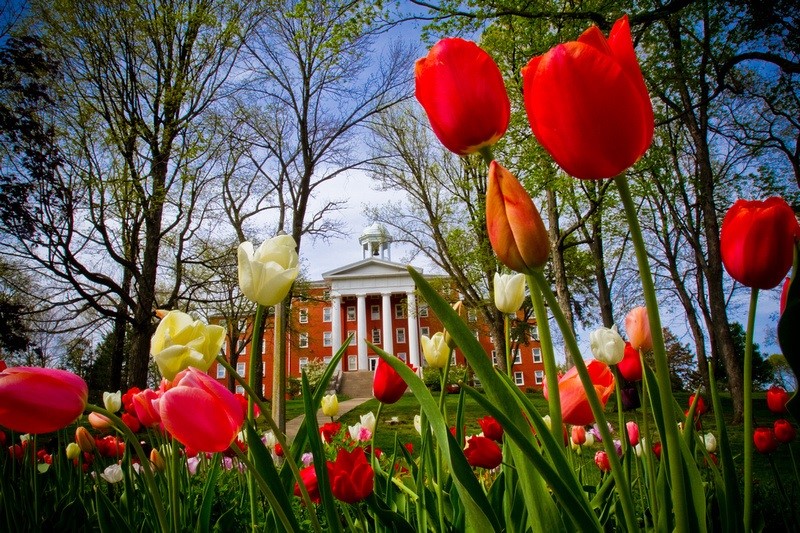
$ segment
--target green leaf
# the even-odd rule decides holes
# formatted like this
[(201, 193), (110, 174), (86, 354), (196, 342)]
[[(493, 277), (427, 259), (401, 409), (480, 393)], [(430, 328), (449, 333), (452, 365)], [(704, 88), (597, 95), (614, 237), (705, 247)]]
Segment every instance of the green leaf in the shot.
[(102, 532), (115, 533), (133, 533), (133, 530), (122, 515), (100, 487), (95, 486), (98, 522), (98, 526)]
[(208, 471), (206, 481), (204, 486), (198, 515), (195, 527), (195, 533), (208, 533), (210, 530), (210, 521), (212, 506), (214, 501), (218, 476), (221, 466), (221, 462), (216, 455), (211, 463), (211, 467)]
[[(800, 336), (796, 332), (797, 326), (800, 322), (800, 285), (797, 266), (799, 254), (796, 244), (795, 255), (795, 269), (791, 279), (785, 308), (778, 322), (778, 339), (781, 350), (796, 377), (800, 378)], [(796, 421), (800, 422), (800, 394), (796, 390), (791, 399), (787, 404), (787, 408)]]
[(722, 530), (733, 533), (741, 531), (743, 524), (742, 506), (739, 488), (739, 476), (737, 475), (726, 427), (723, 410), (717, 387), (712, 365), (709, 361), (709, 376), (712, 402), (717, 430), (719, 435), (718, 442), (719, 457), (722, 464), (722, 477), (724, 481), (724, 492), (719, 486), (717, 490), (721, 513)]

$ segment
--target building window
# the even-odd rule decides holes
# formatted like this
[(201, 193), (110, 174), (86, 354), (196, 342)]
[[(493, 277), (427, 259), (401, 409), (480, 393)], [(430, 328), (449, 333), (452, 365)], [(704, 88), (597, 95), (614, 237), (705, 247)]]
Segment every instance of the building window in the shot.
[(532, 325), (530, 331), (531, 339), (538, 342), (539, 338), (538, 325)]
[(328, 300), (330, 300), (331, 292), (330, 290), (325, 290), (323, 293), (323, 299), (327, 301)]
[(328, 347), (332, 346), (332, 332), (328, 331), (324, 332), (323, 333), (323, 345), (324, 347)]
[(330, 307), (325, 307), (327, 308), (323, 308), (323, 322), (332, 322), (332, 308)]
[(303, 309), (299, 309), (299, 323), (303, 324), (308, 323), (308, 309), (306, 308), (301, 308)]
[(516, 386), (520, 386), (524, 385), (524, 377), (523, 372), (514, 372), (514, 379)]
[(492, 364), (496, 366), (497, 364), (497, 354), (496, 350), (492, 350), (491, 353), (492, 360)]
[(218, 363), (216, 370), (216, 378), (218, 379), (222, 379), (226, 377), (226, 371), (225, 367), (219, 364)]
[(265, 377), (266, 375), (266, 363), (264, 362), (262, 362), (262, 377)]
[(404, 304), (400, 303), (399, 304), (395, 304), (395, 318), (400, 319), (401, 319), (406, 317)]
[(371, 332), (372, 344), (380, 344), (381, 342), (381, 330), (378, 328), (373, 328)]
[(471, 309), (469, 309), (467, 315), (468, 313), (468, 321), (473, 322), (475, 322), (477, 319), (477, 315), (475, 310)]
[(474, 374), (472, 379), (473, 383), (473, 387), (477, 388), (481, 388), (482, 386), (479, 378), (475, 375)]
[(480, 340), (480, 334), (478, 330), (476, 330), (474, 331), (474, 335), (476, 339), (476, 340)]
[(262, 338), (261, 343), (261, 353), (262, 355), (267, 352), (266, 351), (267, 344), (266, 343), (266, 339)]
[(378, 357), (372, 357), (370, 358), (369, 359), (369, 370), (374, 372), (376, 369), (378, 361)]
[(426, 336), (430, 338), (430, 328), (427, 326), (425, 326), (420, 328), (420, 335), (422, 335)]
[(299, 359), (299, 368), (300, 374), (308, 364), (309, 363), (309, 359), (307, 357), (303, 357)]
[(536, 363), (541, 363), (542, 361), (541, 349), (539, 348), (533, 348), (532, 352), (533, 354), (533, 362)]
[(330, 362), (332, 360), (332, 356), (327, 356), (323, 358), (323, 362), (326, 367)]
[(398, 352), (396, 355), (398, 358), (399, 359), (405, 362), (406, 362), (407, 358), (407, 356), (406, 352)]
[(309, 345), (309, 338), (308, 333), (300, 333), (299, 336), (298, 347), (301, 348), (307, 348)]
[(521, 359), (521, 351), (519, 348), (515, 348), (512, 352), (513, 358), (513, 364), (521, 364), (522, 360)]
[(356, 310), (355, 306), (348, 306), (347, 309), (347, 321), (355, 321), (356, 319)]
[(236, 369), (238, 375), (242, 377), (246, 377), (246, 363), (244, 362), (239, 362), (238, 361)]
[(538, 385), (542, 385), (544, 380), (544, 374), (542, 370), (536, 370), (534, 374), (535, 374), (535, 384)]
[(371, 319), (374, 320), (379, 320), (380, 318), (380, 306), (378, 305), (371, 305)]
[(356, 344), (356, 332), (351, 330), (349, 332), (348, 330), (348, 335), (350, 338), (349, 346), (352, 346)]
[(399, 344), (407, 343), (406, 342), (405, 328), (397, 328), (396, 331), (396, 342)]
[(241, 385), (237, 385), (235, 391), (236, 389), (236, 393), (240, 394), (244, 394), (244, 389)]
[(357, 356), (353, 355), (349, 356), (348, 357), (348, 369), (349, 371), (353, 371), (357, 370)]
[(429, 311), (428, 305), (426, 304), (421, 304), (418, 311), (418, 316), (424, 318), (428, 317)]

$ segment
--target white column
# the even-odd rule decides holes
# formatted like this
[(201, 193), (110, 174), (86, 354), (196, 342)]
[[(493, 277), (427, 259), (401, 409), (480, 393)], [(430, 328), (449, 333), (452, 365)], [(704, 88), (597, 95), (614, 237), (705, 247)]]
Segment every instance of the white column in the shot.
[(421, 368), (420, 363), (419, 338), (416, 303), (416, 296), (414, 292), (409, 292), (407, 295), (408, 321), (409, 362), (417, 368)]
[(367, 353), (367, 347), (366, 343), (367, 331), (366, 294), (357, 294), (357, 329), (358, 367), (358, 371), (369, 370), (369, 363)]
[[(331, 355), (335, 355), (340, 348), (342, 343), (341, 303), (341, 295), (337, 293), (331, 293), (331, 300), (332, 342), (331, 351)], [(345, 358), (345, 364), (346, 362), (346, 356)]]
[(382, 295), (382, 312), (383, 348), (388, 353), (394, 354), (393, 341), (392, 313), (391, 300), (391, 293), (385, 292)]

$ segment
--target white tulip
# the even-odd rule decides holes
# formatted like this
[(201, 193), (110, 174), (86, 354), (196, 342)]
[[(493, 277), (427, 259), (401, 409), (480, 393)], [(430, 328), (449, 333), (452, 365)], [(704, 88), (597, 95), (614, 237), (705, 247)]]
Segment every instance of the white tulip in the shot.
[(512, 314), (517, 312), (521, 307), (525, 297), (525, 275), (520, 273), (514, 274), (503, 274), (495, 273), (494, 278), (494, 296), (495, 304), (498, 310), (505, 314)]
[(282, 301), (295, 281), (299, 271), (299, 259), (296, 249), (296, 243), (290, 235), (280, 235), (264, 241), (255, 251), (252, 243), (244, 242), (239, 245), (238, 252), (238, 273), (240, 289), (245, 296), (250, 300), (264, 306), (272, 306)]
[(624, 358), (625, 342), (619, 334), (616, 325), (611, 328), (600, 327), (590, 333), (590, 347), (595, 359), (609, 365), (616, 365)]

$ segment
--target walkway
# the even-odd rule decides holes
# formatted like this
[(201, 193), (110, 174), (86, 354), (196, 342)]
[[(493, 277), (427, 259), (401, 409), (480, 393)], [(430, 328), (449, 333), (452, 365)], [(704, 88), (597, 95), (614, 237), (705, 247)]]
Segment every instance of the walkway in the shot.
[[(354, 408), (371, 399), (371, 398), (355, 398), (339, 402), (339, 411), (337, 419), (339, 418)], [(286, 434), (288, 441), (292, 441), (296, 435), (299, 428), (304, 419), (304, 415), (301, 415), (286, 422)], [(327, 422), (330, 422), (330, 417), (323, 415), (321, 408), (317, 413), (317, 421), (319, 426)]]

